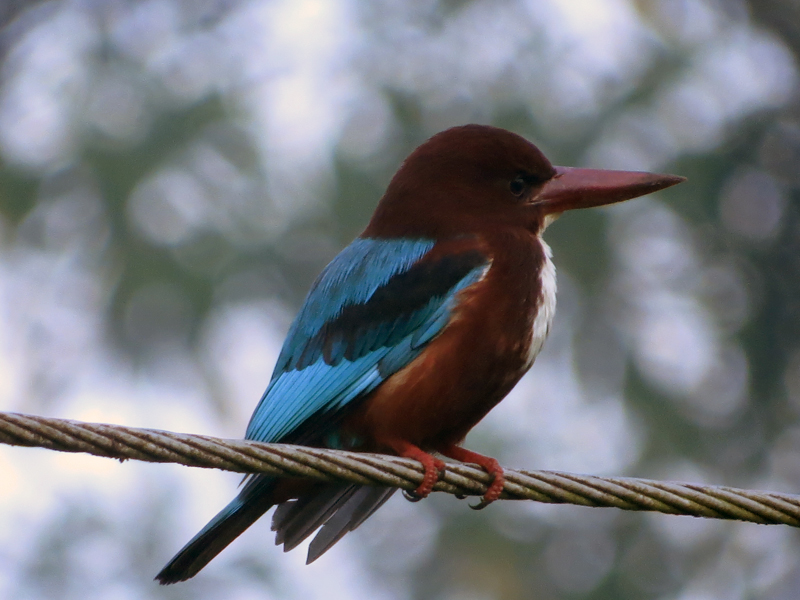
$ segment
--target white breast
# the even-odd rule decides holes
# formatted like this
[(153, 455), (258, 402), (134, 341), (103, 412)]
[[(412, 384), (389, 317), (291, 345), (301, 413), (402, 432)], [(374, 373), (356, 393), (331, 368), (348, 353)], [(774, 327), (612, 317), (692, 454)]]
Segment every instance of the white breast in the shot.
[(525, 369), (530, 367), (539, 353), (549, 332), (556, 308), (556, 293), (557, 287), (555, 266), (551, 260), (552, 254), (551, 248), (540, 238), (545, 257), (545, 261), (540, 274), (541, 286), (541, 292), (535, 318), (532, 327), (532, 337)]

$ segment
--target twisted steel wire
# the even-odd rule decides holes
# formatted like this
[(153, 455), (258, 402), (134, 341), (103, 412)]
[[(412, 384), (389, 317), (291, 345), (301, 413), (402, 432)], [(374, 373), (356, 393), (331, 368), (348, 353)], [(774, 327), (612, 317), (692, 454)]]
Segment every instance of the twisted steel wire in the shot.
[[(398, 457), (237, 440), (228, 440), (198, 435), (0, 412), (0, 443), (17, 446), (40, 447), (58, 451), (87, 453), (121, 460), (132, 459), (150, 462), (172, 463), (244, 473), (254, 473), (396, 487), (414, 491), (423, 480), (424, 469), (418, 461)], [(505, 488), (500, 499), (526, 499), (546, 503), (561, 503), (595, 507), (605, 507), (761, 523), (800, 526), (800, 496), (735, 488), (619, 477), (600, 477), (549, 471), (528, 471), (505, 469)], [(446, 471), (433, 489), (459, 496), (481, 496), (486, 490), (491, 477), (477, 466), (448, 462)]]

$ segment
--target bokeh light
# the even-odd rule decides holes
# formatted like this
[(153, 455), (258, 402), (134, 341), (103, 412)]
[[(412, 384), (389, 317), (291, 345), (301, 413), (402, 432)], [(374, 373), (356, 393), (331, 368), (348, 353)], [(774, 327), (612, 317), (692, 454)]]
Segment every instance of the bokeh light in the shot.
[[(514, 129), (537, 143), (555, 163), (672, 172), (690, 177), (682, 186), (616, 207), (565, 216), (546, 231), (559, 272), (558, 311), (551, 336), (531, 372), (470, 435), (466, 445), (516, 467), (686, 480), (797, 492), (800, 487), (800, 195), (799, 33), (795, 0), (468, 0), (464, 1), (178, 0), (53, 0), (0, 6), (0, 409), (238, 438), (268, 381), (288, 325), (318, 271), (363, 228), (394, 170), (413, 147), (442, 128), (473, 121)], [(397, 494), (380, 512), (308, 568), (303, 548), (285, 555), (273, 546), (267, 518), (256, 524), (193, 581), (163, 589), (151, 577), (234, 494), (239, 478), (231, 474), (3, 447), (0, 451), (0, 597), (34, 599), (249, 598), (510, 599), (600, 598), (669, 600), (795, 598), (800, 592), (800, 539), (794, 530), (603, 510), (508, 502), (476, 514), (451, 496), (410, 505)]]

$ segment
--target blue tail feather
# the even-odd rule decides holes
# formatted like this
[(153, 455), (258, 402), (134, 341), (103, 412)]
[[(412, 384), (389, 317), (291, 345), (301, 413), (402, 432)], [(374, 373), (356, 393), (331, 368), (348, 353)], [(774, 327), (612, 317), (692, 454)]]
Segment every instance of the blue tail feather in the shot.
[(276, 479), (262, 476), (250, 479), (240, 494), (216, 515), (203, 529), (182, 548), (154, 579), (163, 585), (185, 581), (195, 575), (235, 539), (271, 508), (274, 503), (271, 498), (271, 492)]

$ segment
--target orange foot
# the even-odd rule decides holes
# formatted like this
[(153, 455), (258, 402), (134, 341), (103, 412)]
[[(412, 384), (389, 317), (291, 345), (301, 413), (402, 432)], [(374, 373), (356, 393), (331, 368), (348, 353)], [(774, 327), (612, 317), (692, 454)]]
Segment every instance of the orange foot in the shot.
[(479, 454), (456, 445), (452, 445), (440, 451), (445, 456), (463, 462), (477, 464), (494, 477), (492, 481), (483, 497), (479, 503), (475, 505), (469, 505), (476, 510), (481, 510), (493, 502), (498, 499), (503, 490), (505, 482), (504, 474), (502, 468), (496, 459)]
[(392, 448), (399, 456), (416, 460), (423, 464), (424, 468), (424, 475), (422, 483), (412, 492), (404, 491), (404, 495), (411, 501), (415, 502), (427, 497), (431, 492), (445, 468), (445, 463), (410, 443), (400, 440), (392, 440), (384, 443)]

